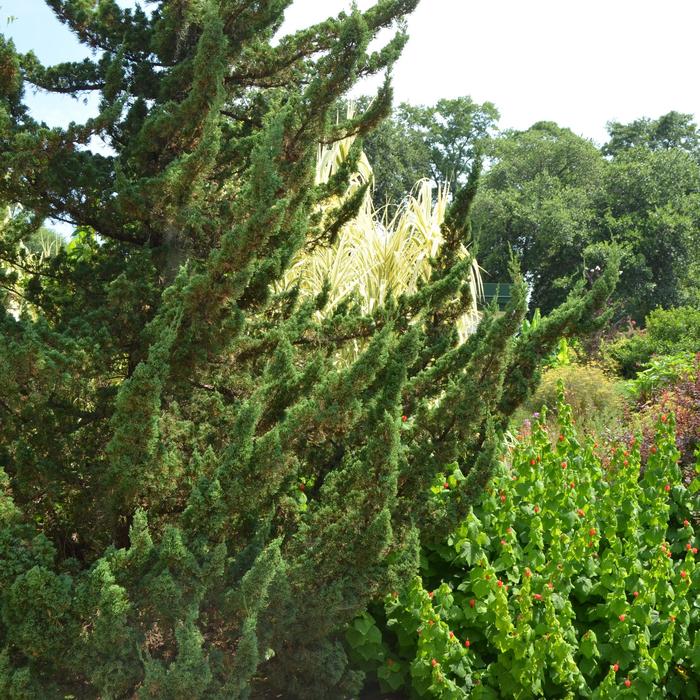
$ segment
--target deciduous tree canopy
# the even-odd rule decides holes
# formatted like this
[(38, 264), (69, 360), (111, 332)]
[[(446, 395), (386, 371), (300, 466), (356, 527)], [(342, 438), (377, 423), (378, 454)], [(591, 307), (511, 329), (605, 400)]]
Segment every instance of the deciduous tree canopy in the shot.
[(400, 105), (391, 116), (365, 138), (364, 148), (376, 172), (374, 199), (377, 206), (399, 202), (419, 178), (431, 178), (436, 184), (447, 185), (452, 193), (466, 183), (468, 173), (477, 155), (485, 150), (499, 116), (495, 106), (489, 102), (479, 105), (468, 97), (452, 99), (441, 99), (433, 106), (416, 106), (405, 103)]

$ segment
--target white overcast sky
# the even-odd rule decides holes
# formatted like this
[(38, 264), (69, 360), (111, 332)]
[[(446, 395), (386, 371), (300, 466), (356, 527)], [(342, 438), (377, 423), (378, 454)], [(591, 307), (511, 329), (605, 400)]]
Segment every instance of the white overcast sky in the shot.
[[(586, 0), (493, 0), (474, 2), (467, 0), (423, 0), (409, 21), (410, 41), (394, 73), (396, 100), (430, 104), (442, 97), (469, 95), (477, 101), (493, 101), (501, 113), (501, 127), (526, 128), (538, 120), (552, 120), (600, 143), (605, 139), (605, 125), (608, 120), (628, 121), (643, 116), (656, 117), (673, 109), (700, 116), (700, 93), (698, 88), (700, 8), (699, 0)], [(13, 36), (21, 50), (33, 49), (48, 64), (81, 56), (70, 34), (56, 22), (41, 0), (0, 0), (0, 30)], [(288, 29), (304, 26), (351, 6), (347, 0), (297, 0), (287, 12)], [(75, 101), (37, 97), (34, 102), (37, 114), (53, 124), (83, 118), (87, 109)], [(373, 0), (358, 0), (361, 10), (371, 5)], [(5, 22), (10, 14), (16, 18), (10, 25)]]

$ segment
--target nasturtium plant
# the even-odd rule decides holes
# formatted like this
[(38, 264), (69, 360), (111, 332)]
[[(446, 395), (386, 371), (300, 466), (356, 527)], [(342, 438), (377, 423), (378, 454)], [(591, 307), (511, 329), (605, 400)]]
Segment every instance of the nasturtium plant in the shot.
[[(700, 571), (698, 567), (697, 494), (681, 480), (672, 415), (659, 415), (655, 443), (643, 465), (638, 437), (605, 451), (592, 440), (578, 434), (563, 398), (558, 408), (559, 434), (552, 439), (546, 430), (544, 414), (534, 424), (530, 435), (520, 438), (498, 468), (480, 502), (443, 544), (424, 549), (423, 576), (386, 599), (383, 608), (365, 618), (367, 646), (350, 637), (355, 656), (363, 655), (365, 668), (372, 663), (383, 688), (394, 690), (400, 681), (413, 697), (446, 700), (500, 698), (700, 698)], [(453, 499), (462, 475), (456, 467), (453, 474), (438, 478), (432, 488), (435, 499)]]

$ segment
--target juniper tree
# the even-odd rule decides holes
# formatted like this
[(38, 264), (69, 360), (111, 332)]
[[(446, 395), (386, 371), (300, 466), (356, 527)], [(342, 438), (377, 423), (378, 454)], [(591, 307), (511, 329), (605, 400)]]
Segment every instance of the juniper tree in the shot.
[[(19, 316), (0, 306), (0, 695), (10, 698), (131, 698), (353, 697), (363, 681), (348, 665), (341, 640), (344, 626), (369, 604), (415, 572), (420, 541), (438, 536), (464, 514), (496, 458), (498, 429), (533, 382), (538, 361), (560, 334), (590, 320), (613, 286), (614, 266), (531, 337), (516, 339), (525, 310), (525, 288), (517, 278), (511, 305), (502, 315), (489, 311), (475, 336), (460, 345), (454, 322), (471, 303), (468, 279), (471, 261), (456, 254), (468, 231), (476, 177), (456, 196), (444, 228), (445, 241), (429, 281), (413, 294), (395, 298), (367, 317), (351, 299), (320, 316), (328, 294), (306, 299), (296, 290), (272, 291), (294, 255), (305, 245), (330, 243), (349, 213), (344, 194), (351, 167), (321, 187), (314, 184), (316, 144), (369, 131), (390, 110), (391, 90), (387, 81), (367, 110), (337, 124), (333, 108), (359, 78), (390, 70), (407, 38), (401, 21), (418, 0), (380, 0), (367, 12), (352, 11), (276, 41), (288, 0), (161, 0), (150, 13), (120, 8), (114, 0), (48, 0), (57, 17), (95, 54), (94, 58), (47, 68), (3, 38), (0, 47), (0, 199), (23, 208), (2, 230), (3, 285), (23, 294), (34, 311)], [(26, 83), (61, 94), (99, 93), (101, 111), (83, 124), (51, 129), (31, 117), (22, 100)], [(66, 247), (14, 277), (20, 246), (47, 217), (71, 222), (77, 233)], [(446, 463), (458, 460), (469, 479), (438, 513), (430, 504), (428, 482)], [(369, 42), (388, 26), (398, 30), (384, 48), (370, 52)], [(85, 147), (94, 135), (110, 143), (113, 155), (99, 155)], [(362, 350), (352, 362), (337, 363), (338, 352), (355, 341)], [(334, 216), (318, 213), (323, 201), (340, 201)]]

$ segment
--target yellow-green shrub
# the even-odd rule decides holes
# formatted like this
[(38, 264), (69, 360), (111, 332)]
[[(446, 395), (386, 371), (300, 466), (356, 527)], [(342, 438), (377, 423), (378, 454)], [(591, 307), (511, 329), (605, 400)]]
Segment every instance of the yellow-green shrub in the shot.
[(546, 406), (551, 416), (555, 417), (557, 406), (557, 385), (560, 380), (564, 382), (566, 403), (571, 406), (573, 417), (581, 426), (600, 434), (606, 433), (619, 424), (624, 414), (626, 403), (623, 382), (612, 378), (597, 366), (572, 364), (553, 368), (544, 372), (539, 388), (527, 403), (514, 415), (514, 425), (519, 427), (523, 421)]

